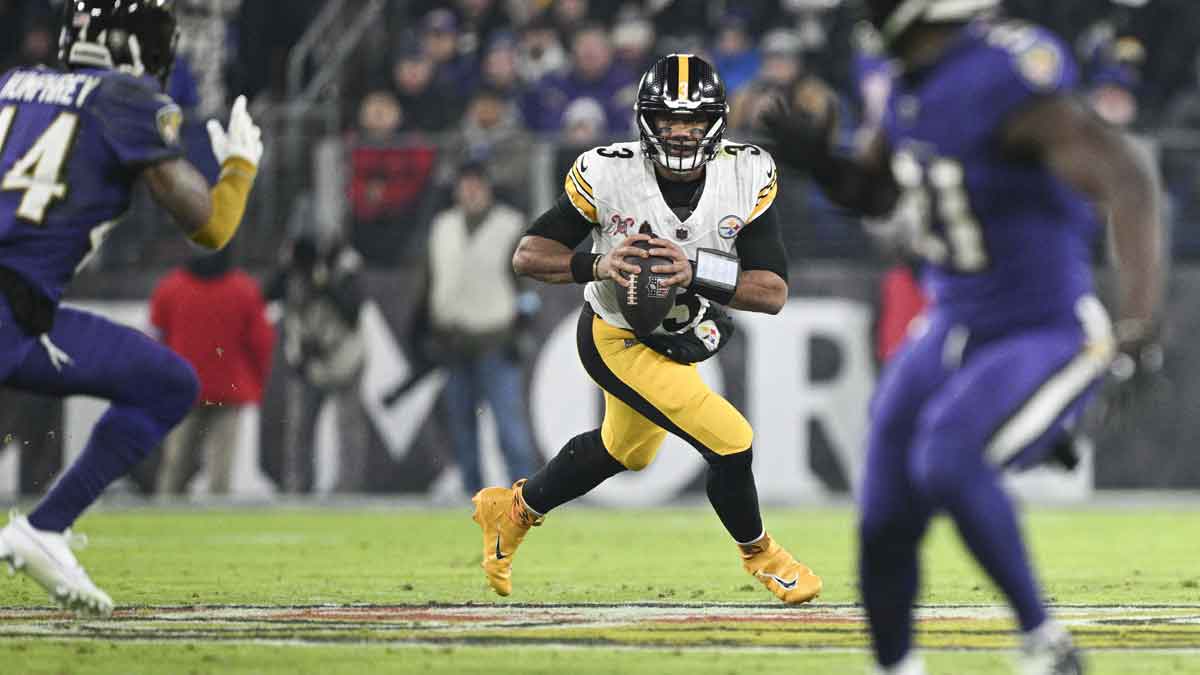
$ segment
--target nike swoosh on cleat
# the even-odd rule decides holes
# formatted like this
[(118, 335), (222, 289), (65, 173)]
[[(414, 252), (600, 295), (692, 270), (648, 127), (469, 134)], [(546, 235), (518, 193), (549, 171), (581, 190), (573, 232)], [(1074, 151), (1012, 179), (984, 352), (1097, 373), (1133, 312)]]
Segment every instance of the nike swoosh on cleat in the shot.
[(500, 536), (501, 535), (497, 534), (496, 541), (496, 549), (495, 551), (497, 560), (501, 560), (507, 558), (502, 552), (500, 546)]
[(790, 581), (786, 581), (778, 576), (769, 573), (759, 572), (760, 576), (768, 577), (778, 583), (784, 590), (789, 590), (795, 587), (799, 579), (798, 575)]

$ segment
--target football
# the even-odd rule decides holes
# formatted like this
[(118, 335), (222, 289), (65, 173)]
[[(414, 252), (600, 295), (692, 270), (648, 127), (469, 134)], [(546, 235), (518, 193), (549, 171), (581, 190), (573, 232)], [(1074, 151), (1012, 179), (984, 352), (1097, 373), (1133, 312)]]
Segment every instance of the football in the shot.
[[(635, 257), (627, 257), (625, 261), (640, 268), (640, 272), (627, 276), (631, 285), (626, 289), (610, 279), (615, 288), (622, 314), (637, 336), (642, 337), (650, 334), (666, 317), (673, 307), (678, 287), (663, 284), (671, 275), (652, 272), (654, 266), (672, 264), (670, 259), (652, 256), (647, 258)], [(640, 241), (633, 244), (637, 247), (647, 250), (652, 248), (648, 242)]]

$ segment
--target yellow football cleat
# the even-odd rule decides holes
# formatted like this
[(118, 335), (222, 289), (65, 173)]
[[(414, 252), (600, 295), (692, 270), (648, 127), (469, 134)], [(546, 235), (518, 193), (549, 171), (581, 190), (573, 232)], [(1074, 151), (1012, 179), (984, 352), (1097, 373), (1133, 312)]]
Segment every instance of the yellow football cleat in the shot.
[(822, 580), (774, 541), (769, 535), (765, 535), (759, 540), (751, 544), (739, 545), (744, 568), (782, 601), (789, 604), (801, 604), (809, 601), (818, 596), (822, 588)]
[(545, 519), (530, 510), (524, 502), (521, 491), (526, 479), (520, 479), (510, 488), (491, 487), (481, 490), (472, 498), (475, 508), (472, 518), (482, 528), (483, 542), (483, 560), (481, 564), (490, 586), (501, 596), (508, 596), (512, 590), (511, 575), (512, 557), (531, 526), (540, 526)]

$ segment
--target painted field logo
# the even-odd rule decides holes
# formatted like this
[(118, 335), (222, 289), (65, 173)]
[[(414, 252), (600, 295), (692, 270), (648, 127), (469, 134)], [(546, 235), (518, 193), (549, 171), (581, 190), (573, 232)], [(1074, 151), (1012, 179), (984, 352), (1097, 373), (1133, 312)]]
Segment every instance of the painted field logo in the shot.
[(744, 228), (746, 224), (743, 219), (735, 215), (730, 215), (723, 218), (718, 225), (718, 233), (721, 238), (726, 239), (731, 239), (737, 236), (740, 230)]
[[(762, 648), (800, 652), (823, 649), (864, 650), (868, 647), (862, 607), (844, 603), (819, 604), (799, 610), (761, 603), (641, 603), (541, 604), (502, 606), (425, 603), (404, 605), (192, 606), (118, 608), (113, 620), (70, 620), (70, 614), (55, 610), (27, 608), (0, 608), (0, 631), (7, 640), (86, 641), (136, 640), (173, 643), (280, 642), (360, 649), (364, 643), (404, 646), (473, 644), (482, 641), (513, 641), (525, 648), (573, 646), (609, 650), (614, 644), (629, 649), (664, 650), (712, 649), (718, 641), (723, 649)], [(1200, 651), (1200, 605), (1066, 605), (1055, 608), (1055, 617), (1087, 637), (1089, 647), (1115, 651), (1172, 650), (1192, 660)], [(936, 605), (917, 608), (918, 642), (928, 651), (985, 650), (1008, 651), (1016, 647), (1009, 608), (995, 605)]]

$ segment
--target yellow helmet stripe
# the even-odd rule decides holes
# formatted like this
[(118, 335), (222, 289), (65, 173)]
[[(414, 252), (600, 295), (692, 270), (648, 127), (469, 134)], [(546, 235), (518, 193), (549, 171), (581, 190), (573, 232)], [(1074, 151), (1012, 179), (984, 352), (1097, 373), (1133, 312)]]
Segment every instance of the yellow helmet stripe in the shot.
[(677, 100), (682, 101), (688, 100), (688, 93), (690, 76), (689, 69), (689, 55), (678, 55), (678, 75)]

